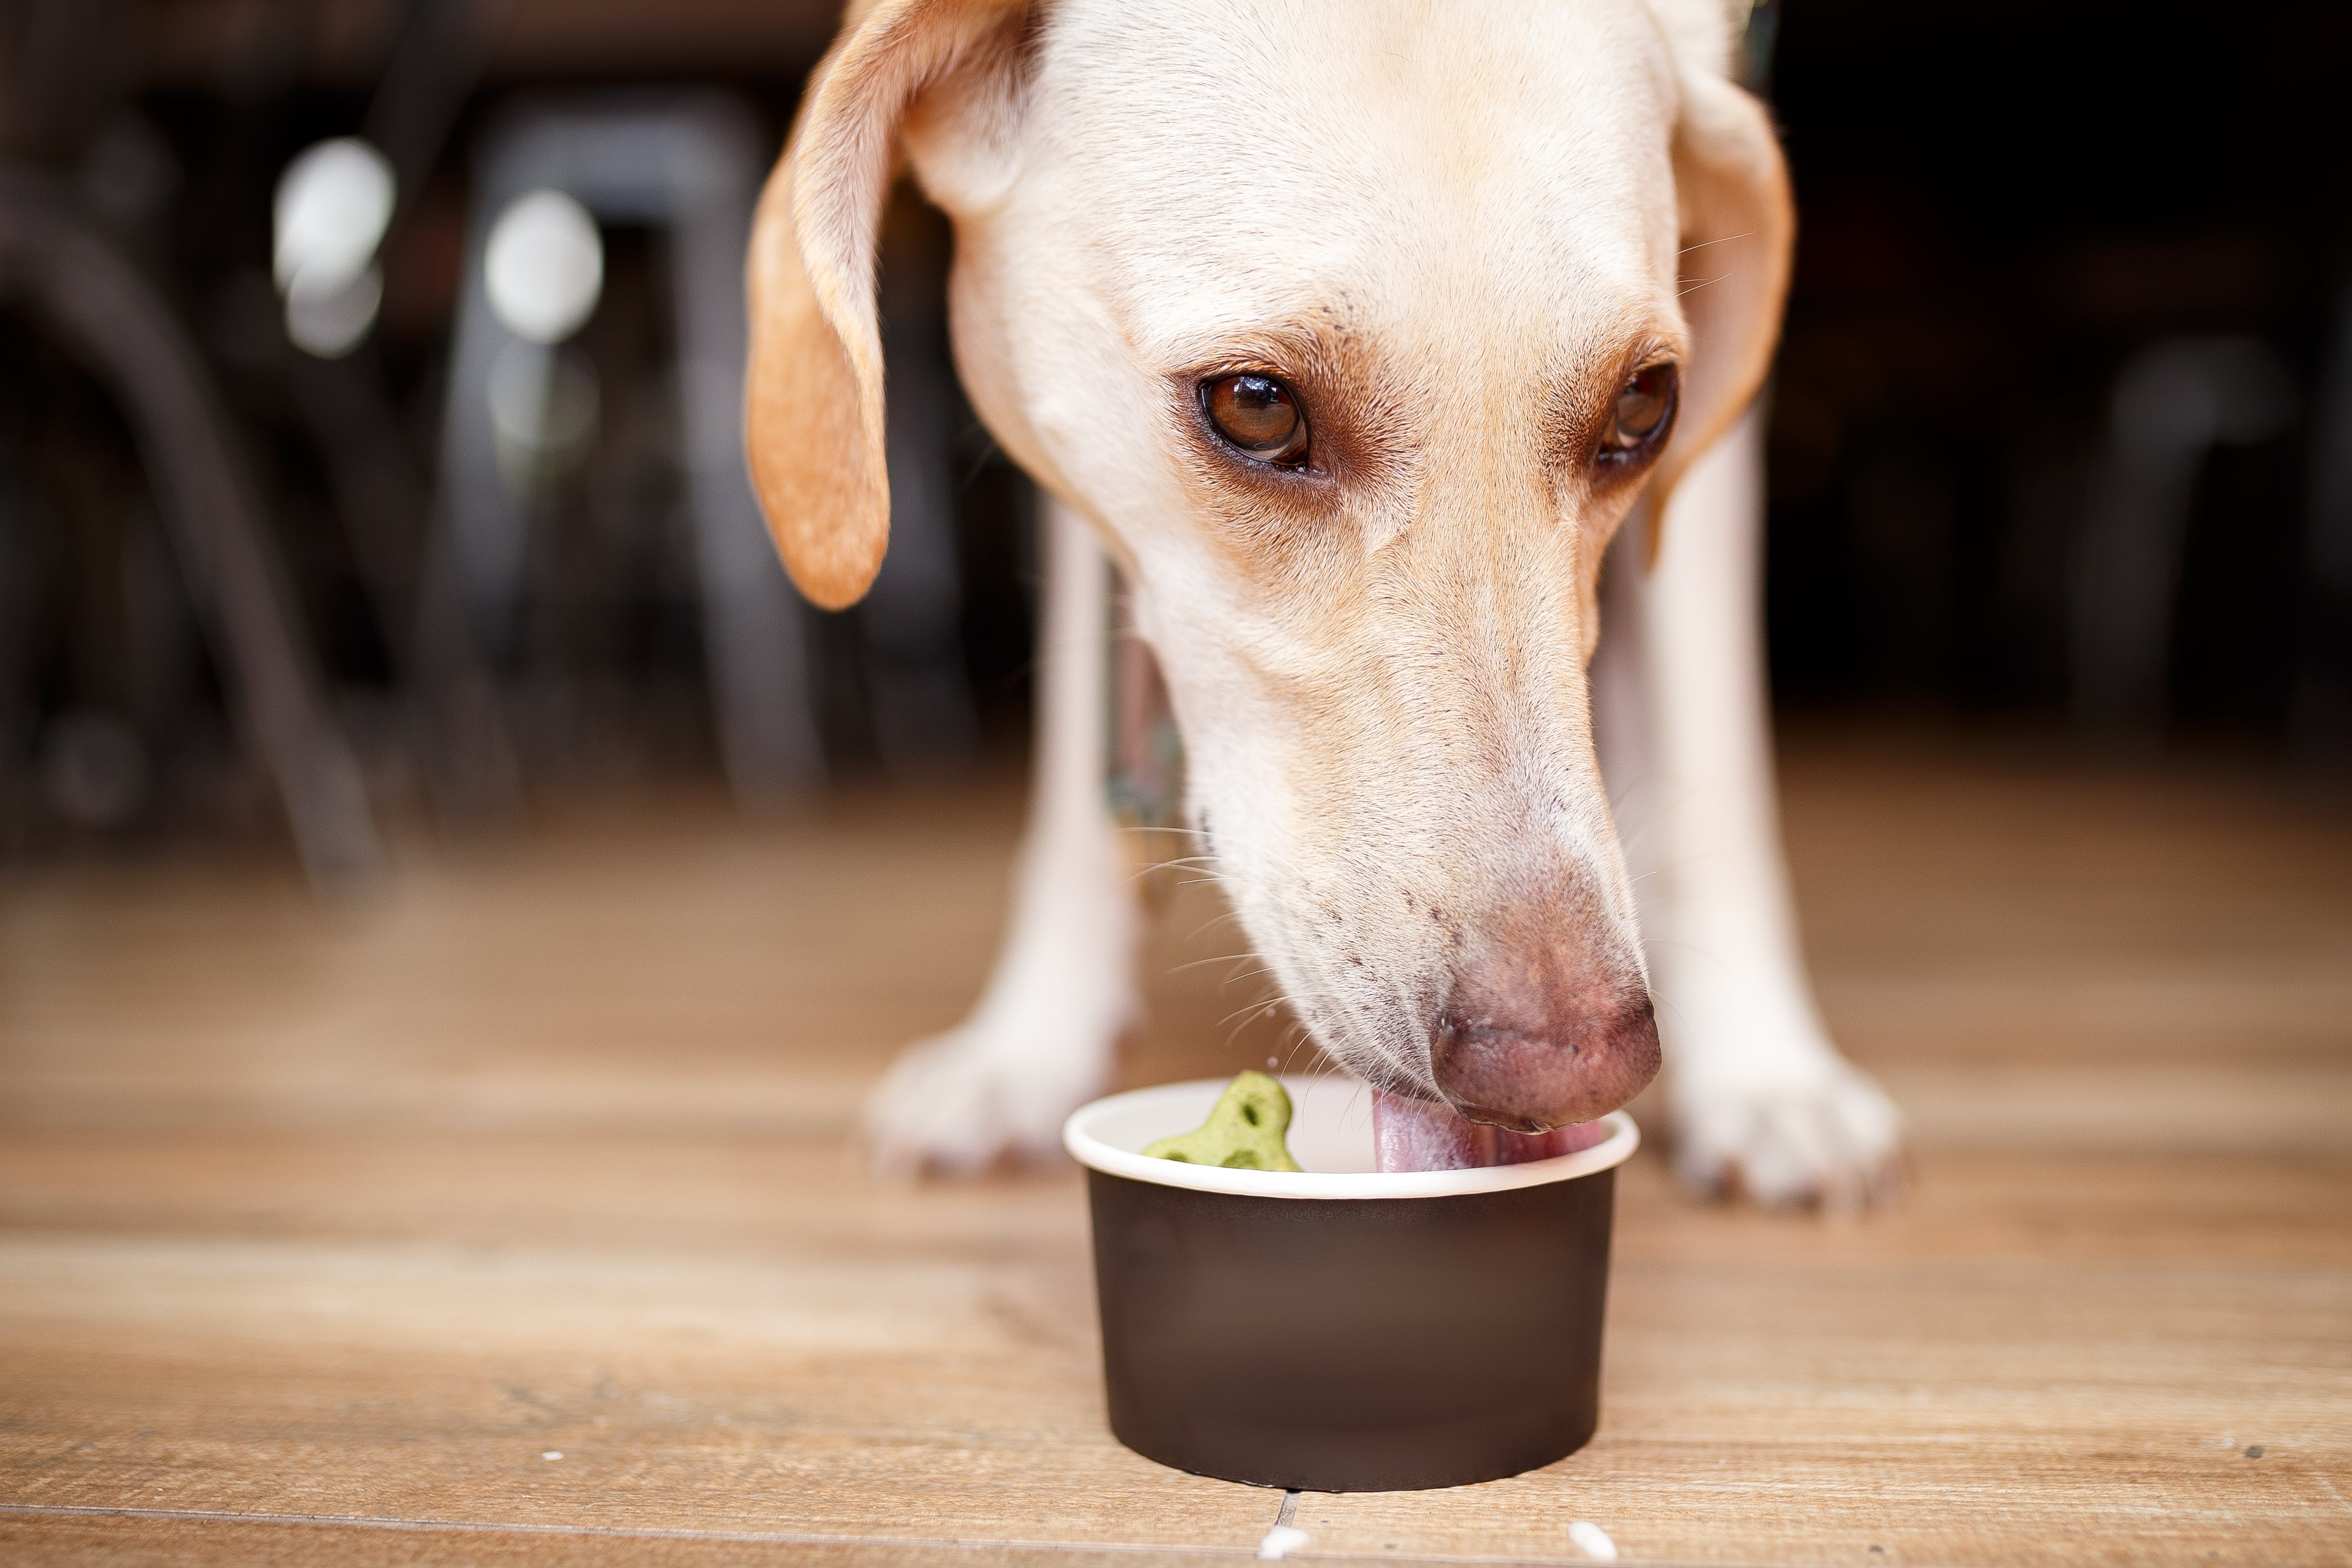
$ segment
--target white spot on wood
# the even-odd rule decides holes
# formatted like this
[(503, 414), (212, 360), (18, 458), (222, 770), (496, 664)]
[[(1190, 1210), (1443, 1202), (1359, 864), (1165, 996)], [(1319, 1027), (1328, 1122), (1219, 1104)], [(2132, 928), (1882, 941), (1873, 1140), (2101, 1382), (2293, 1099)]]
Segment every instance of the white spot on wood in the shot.
[(1580, 1520), (1571, 1523), (1569, 1529), (1570, 1538), (1590, 1560), (1605, 1563), (1618, 1561), (1619, 1553), (1614, 1542), (1605, 1531), (1591, 1521)]
[(1260, 1542), (1257, 1555), (1260, 1560), (1281, 1561), (1290, 1552), (1307, 1543), (1312, 1538), (1308, 1532), (1287, 1524), (1276, 1524), (1269, 1530)]

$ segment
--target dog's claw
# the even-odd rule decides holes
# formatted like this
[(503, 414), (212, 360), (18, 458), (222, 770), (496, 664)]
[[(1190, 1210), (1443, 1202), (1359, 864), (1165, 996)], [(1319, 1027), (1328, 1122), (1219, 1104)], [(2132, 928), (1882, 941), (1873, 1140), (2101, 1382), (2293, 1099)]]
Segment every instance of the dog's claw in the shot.
[(1727, 1081), (1701, 1078), (1676, 1093), (1675, 1165), (1680, 1179), (1690, 1188), (1709, 1193), (1738, 1192), (1760, 1203), (1780, 1206), (1815, 1205), (1827, 1214), (1848, 1214), (1891, 1203), (1902, 1189), (1901, 1113), (1871, 1079), (1834, 1057), (1799, 1075)]

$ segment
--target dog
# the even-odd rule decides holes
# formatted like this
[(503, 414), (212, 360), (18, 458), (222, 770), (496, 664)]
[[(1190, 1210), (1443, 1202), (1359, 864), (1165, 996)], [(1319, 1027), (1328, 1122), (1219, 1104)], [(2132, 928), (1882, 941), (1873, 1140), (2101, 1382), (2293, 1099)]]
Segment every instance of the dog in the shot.
[(1009, 938), (971, 1017), (901, 1058), (871, 1101), (867, 1127), (886, 1163), (959, 1172), (1053, 1148), (1063, 1116), (1109, 1079), (1115, 1039), (1132, 1016), (1137, 916), (1101, 789), (1106, 555), (1129, 583), (1135, 630), (1159, 658), (1187, 752), (1189, 818), (1244, 929), (1318, 1047), (1382, 1093), (1522, 1134), (1584, 1123), (1630, 1100), (1666, 1058), (1676, 1167), (1696, 1186), (1850, 1208), (1884, 1194), (1897, 1163), (1899, 1113), (1831, 1044), (1804, 975), (1779, 846), (1757, 620), (1761, 465), (1753, 405), (1775, 346), (1794, 229), (1787, 177), (1769, 115), (1727, 73), (1741, 18), (1724, 0), (884, 0), (853, 9), (811, 87), (753, 224), (746, 432), (753, 479), (787, 570), (816, 605), (849, 605), (874, 578), (888, 539), (884, 379), (875, 309), (876, 226), (903, 163), (954, 226), (951, 325), (958, 368), (984, 426), (1048, 497), (1038, 761)]

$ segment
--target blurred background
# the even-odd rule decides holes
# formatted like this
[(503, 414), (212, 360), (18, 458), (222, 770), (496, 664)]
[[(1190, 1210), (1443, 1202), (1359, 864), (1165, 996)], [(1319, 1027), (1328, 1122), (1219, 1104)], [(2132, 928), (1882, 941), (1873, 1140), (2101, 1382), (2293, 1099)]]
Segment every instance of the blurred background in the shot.
[[(316, 878), (369, 874), (386, 819), (495, 828), (548, 793), (630, 781), (722, 782), (749, 807), (1016, 755), (1024, 726), (1034, 571), (1028, 487), (978, 428), (947, 370), (940, 290), (949, 242), (937, 216), (902, 198), (884, 247), (893, 390), (894, 552), (875, 598), (844, 616), (809, 612), (763, 557), (732, 442), (742, 314), (732, 298), (746, 210), (835, 18), (828, 5), (702, 0), (5, 0), (0, 12), (0, 862), (288, 833)], [(2340, 109), (2352, 24), (2339, 7), (1990, 4), (1953, 15), (1822, 0), (1759, 12), (1749, 45), (1786, 128), (1804, 227), (1772, 411), (1769, 627), (1775, 696), (1792, 716), (2051, 738), (2122, 757), (2222, 748), (2262, 766), (2327, 773), (2352, 755), (2352, 138)]]
[(1776, 693), (1806, 708), (1859, 705), (2029, 720), (2130, 746), (2224, 742), (2283, 764), (2338, 766), (2352, 731), (2347, 681), (2352, 572), (2352, 132), (2340, 111), (2352, 18), (2328, 5), (1990, 5), (1962, 16), (1817, 0), (1785, 9), (1771, 79), (1800, 195), (1801, 247), (1773, 411), (1770, 624)]
[(1024, 728), (1029, 632), (1028, 496), (963, 409), (944, 356), (944, 228), (916, 202), (893, 214), (888, 239), (893, 469), (903, 542), (874, 600), (844, 616), (807, 612), (768, 556), (740, 459), (740, 264), (750, 206), (835, 16), (825, 5), (551, 5), (494, 0), (12, 1), (0, 10), (5, 228), (0, 243), (0, 854), (17, 862), (187, 838), (285, 831), (318, 879), (370, 874), (387, 813), (474, 827), (516, 819), (535, 794), (626, 781), (725, 780), (746, 806), (773, 805), (870, 774), (966, 767)]

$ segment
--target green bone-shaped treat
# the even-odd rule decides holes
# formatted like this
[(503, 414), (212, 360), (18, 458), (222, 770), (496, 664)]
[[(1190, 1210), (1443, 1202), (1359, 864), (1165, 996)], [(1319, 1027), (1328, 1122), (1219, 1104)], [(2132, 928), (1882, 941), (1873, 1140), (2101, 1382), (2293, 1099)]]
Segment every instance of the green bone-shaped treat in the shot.
[(1227, 1086), (1205, 1121), (1194, 1131), (1157, 1141), (1140, 1151), (1146, 1156), (1214, 1166), (1297, 1173), (1301, 1170), (1286, 1147), (1286, 1134), (1292, 1117), (1291, 1100), (1278, 1081), (1261, 1072), (1243, 1071)]

